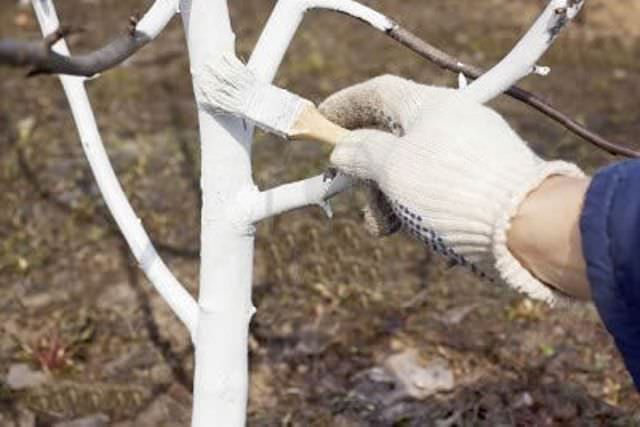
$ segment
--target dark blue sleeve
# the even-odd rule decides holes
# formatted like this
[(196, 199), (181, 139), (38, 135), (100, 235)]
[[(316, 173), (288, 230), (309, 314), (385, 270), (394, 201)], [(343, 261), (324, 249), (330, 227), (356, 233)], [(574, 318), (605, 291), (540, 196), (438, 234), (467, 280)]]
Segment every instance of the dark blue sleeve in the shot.
[(601, 170), (594, 177), (587, 192), (580, 222), (583, 252), (587, 265), (587, 272), (595, 305), (607, 329), (611, 333), (638, 390), (640, 390), (640, 160), (631, 160), (618, 163)]

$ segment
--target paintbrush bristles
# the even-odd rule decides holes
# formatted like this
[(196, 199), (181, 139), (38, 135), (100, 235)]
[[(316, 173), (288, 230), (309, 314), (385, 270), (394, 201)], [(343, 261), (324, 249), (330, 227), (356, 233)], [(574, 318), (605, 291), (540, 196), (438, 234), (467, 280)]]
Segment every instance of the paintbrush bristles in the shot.
[(194, 75), (198, 102), (214, 114), (229, 114), (247, 119), (265, 130), (287, 138), (300, 112), (312, 103), (296, 95), (267, 83), (259, 81), (255, 74), (235, 56), (230, 54), (222, 54), (217, 61), (205, 63)]
[(235, 56), (223, 54), (218, 61), (204, 63), (195, 74), (195, 82), (199, 100), (212, 112), (236, 114), (245, 110), (246, 95), (252, 93), (258, 81), (252, 71), (239, 61)]

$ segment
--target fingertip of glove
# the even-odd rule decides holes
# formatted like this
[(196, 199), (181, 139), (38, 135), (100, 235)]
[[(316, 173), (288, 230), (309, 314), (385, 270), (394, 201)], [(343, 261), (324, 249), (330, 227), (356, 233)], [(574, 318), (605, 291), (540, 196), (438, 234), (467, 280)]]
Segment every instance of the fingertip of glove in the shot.
[(340, 169), (347, 169), (358, 160), (358, 143), (345, 138), (340, 141), (334, 148), (332, 152), (330, 157), (331, 163)]
[(371, 161), (370, 157), (363, 148), (363, 141), (353, 136), (348, 136), (336, 145), (331, 155), (330, 160), (333, 165), (342, 172), (360, 179), (370, 179)]

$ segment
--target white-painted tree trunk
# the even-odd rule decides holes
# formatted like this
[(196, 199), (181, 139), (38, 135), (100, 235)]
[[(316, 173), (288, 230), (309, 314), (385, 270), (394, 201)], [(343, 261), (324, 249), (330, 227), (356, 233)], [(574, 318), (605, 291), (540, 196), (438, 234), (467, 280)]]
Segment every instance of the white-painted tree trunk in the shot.
[[(254, 223), (290, 210), (311, 205), (320, 205), (329, 213), (327, 199), (351, 186), (346, 176), (330, 177), (319, 176), (260, 192), (252, 180), (251, 149), (254, 128), (240, 119), (224, 116), (213, 116), (198, 106), (202, 164), (201, 271), (198, 303), (187, 293), (160, 258), (123, 192), (104, 149), (84, 86), (84, 78), (61, 76), (85, 153), (104, 199), (140, 266), (154, 286), (189, 330), (195, 345), (195, 365), (193, 427), (241, 426), (245, 425), (248, 390), (248, 326), (254, 311), (251, 296), (254, 244)], [(224, 53), (235, 52), (235, 38), (230, 22), (226, 0), (157, 0), (136, 28), (153, 39), (158, 35), (177, 11), (181, 14), (187, 40), (191, 69)], [(273, 79), (285, 53), (307, 10), (314, 9), (334, 10), (363, 20), (380, 31), (389, 31), (395, 25), (388, 18), (352, 0), (279, 0), (261, 36), (248, 64), (260, 79), (269, 82)], [(558, 8), (567, 7), (570, 20), (583, 4), (568, 0), (552, 0), (541, 17), (510, 55), (482, 78), (461, 89), (482, 102), (486, 102), (532, 71), (536, 61), (552, 43), (557, 33), (549, 34), (559, 24)], [(52, 0), (32, 0), (43, 34), (47, 35), (58, 29), (58, 20)], [(62, 40), (53, 47), (60, 53), (69, 54), (66, 45)]]
[[(202, 173), (201, 182), (203, 197), (201, 225), (201, 259), (199, 301), (200, 308), (195, 350), (195, 368), (193, 426), (242, 426), (245, 422), (248, 383), (247, 344), (249, 323), (253, 310), (251, 294), (254, 242), (254, 230), (246, 215), (239, 211), (243, 197), (250, 197), (257, 192), (252, 179), (251, 156), (251, 134), (243, 122), (235, 118), (219, 116), (215, 117), (199, 107), (198, 116), (200, 129)], [(234, 51), (235, 38), (230, 25), (226, 0), (181, 0), (181, 9), (192, 70), (213, 56)]]

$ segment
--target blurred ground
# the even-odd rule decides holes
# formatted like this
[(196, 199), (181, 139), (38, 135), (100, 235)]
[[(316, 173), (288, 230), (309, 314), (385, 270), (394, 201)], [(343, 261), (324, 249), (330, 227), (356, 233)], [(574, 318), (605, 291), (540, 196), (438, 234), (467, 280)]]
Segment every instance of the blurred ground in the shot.
[[(359, 194), (338, 197), (333, 222), (314, 209), (289, 214), (259, 226), (254, 295), (258, 311), (252, 325), (250, 426), (585, 426), (640, 425), (639, 401), (608, 336), (590, 306), (555, 311), (451, 269), (418, 244), (402, 236), (374, 241), (359, 227)], [(88, 417), (86, 425), (148, 426), (189, 426), (193, 357), (187, 334), (138, 271), (102, 204), (81, 152), (65, 99), (54, 77), (25, 79), (22, 72), (0, 68), (0, 425), (43, 426)], [(195, 293), (198, 269), (198, 150), (195, 117), (180, 25), (176, 19), (160, 39), (125, 64), (88, 84), (106, 145), (133, 204), (179, 278)], [(639, 3), (591, 0), (580, 23), (570, 29), (544, 60), (554, 70), (548, 78), (531, 78), (524, 84), (603, 135), (640, 149), (635, 137), (640, 133)], [(455, 79), (348, 17), (314, 12), (305, 19), (277, 82), (317, 101), (337, 89), (378, 74), (395, 73), (427, 83), (452, 84)], [(367, 1), (436, 45), (480, 65), (490, 66), (511, 46), (545, 3), (541, 1), (377, 0)], [(574, 160), (589, 171), (614, 160), (531, 110), (506, 98), (494, 104), (541, 154)], [(327, 156), (323, 148), (302, 144), (288, 144), (260, 134), (255, 149), (256, 179), (262, 188), (323, 171)], [(87, 29), (72, 42), (75, 52), (96, 46), (125, 28), (128, 15), (147, 6), (146, 1), (87, 0), (59, 3), (62, 21)], [(246, 58), (274, 2), (261, 0), (231, 1), (240, 50)], [(37, 30), (29, 9), (20, 9), (13, 0), (1, 0), (0, 37), (37, 37)], [(421, 399), (414, 399), (389, 375), (399, 364), (415, 372), (440, 374), (442, 391), (432, 394), (417, 386)]]

